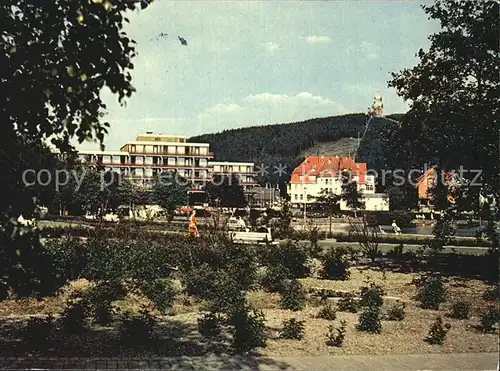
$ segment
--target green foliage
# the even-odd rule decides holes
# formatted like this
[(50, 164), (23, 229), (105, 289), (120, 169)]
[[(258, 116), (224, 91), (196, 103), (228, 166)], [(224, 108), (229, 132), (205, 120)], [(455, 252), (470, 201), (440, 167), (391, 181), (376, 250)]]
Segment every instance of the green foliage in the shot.
[(245, 352), (258, 347), (265, 347), (267, 338), (266, 336), (265, 317), (262, 311), (255, 310), (251, 310), (245, 307), (233, 313), (230, 318), (229, 321), (232, 327), (233, 341), (232, 345), (236, 351)]
[(499, 308), (493, 306), (489, 306), (485, 312), (481, 314), (480, 320), (481, 328), (483, 332), (490, 332), (494, 331), (495, 327), (495, 323), (496, 324), (500, 322), (500, 309), (497, 309)]
[[(498, 136), (490, 133), (497, 133), (500, 126), (498, 90), (500, 86), (500, 80), (489, 76), (496, 76), (500, 58), (498, 47), (498, 27), (497, 16), (500, 4), (493, 2), (457, 2), (449, 0), (443, 0), (422, 7), (429, 18), (440, 22), (442, 30), (430, 36), (430, 46), (428, 50), (420, 49), (417, 54), (420, 62), (415, 67), (393, 73), (389, 86), (394, 87), (404, 100), (412, 102), (410, 109), (389, 136), (388, 141), (391, 145), (390, 163), (395, 167), (409, 169), (419, 168), (424, 164), (438, 165), (443, 170), (481, 169), (480, 177), (474, 181), (481, 184), (481, 192), (485, 195), (492, 194), (498, 206), (499, 199)], [(467, 181), (471, 181), (477, 174), (473, 171), (465, 171), (460, 175)], [(452, 211), (461, 205), (448, 205), (438, 207)]]
[(329, 233), (332, 233), (332, 217), (340, 212), (340, 207), (339, 202), (342, 196), (335, 194), (327, 189), (322, 189), (318, 197), (315, 198), (315, 202), (319, 208), (325, 215), (329, 217)]
[(301, 283), (294, 279), (286, 280), (280, 293), (281, 296), (280, 301), (280, 307), (283, 309), (289, 309), (294, 311), (298, 311), (304, 307), (306, 299), (306, 295), (303, 287)]
[(38, 230), (20, 225), (15, 221), (9, 221), (4, 219), (0, 209), (0, 282), (3, 282), (4, 292), (7, 287), (14, 296), (19, 298), (26, 297), (38, 297), (50, 295), (54, 293), (67, 282), (67, 277), (55, 263), (50, 255), (41, 244)]
[(454, 302), (451, 307), (449, 315), (453, 318), (460, 319), (467, 319), (470, 317), (471, 307), (471, 303), (466, 301), (460, 300), (455, 302)]
[(165, 279), (157, 279), (152, 282), (143, 281), (140, 285), (140, 288), (144, 295), (150, 299), (158, 311), (165, 313), (172, 308), (174, 298), (177, 292), (176, 291), (171, 280)]
[(293, 278), (303, 278), (308, 276), (309, 272), (309, 268), (307, 264), (308, 254), (307, 249), (302, 245), (295, 241), (288, 240), (286, 243), (282, 243), (270, 249), (266, 247), (264, 251), (263, 263), (271, 267), (277, 267), (281, 266), (287, 269)]
[(336, 311), (335, 307), (331, 304), (327, 304), (320, 309), (317, 315), (318, 318), (320, 318), (333, 321), (334, 320), (336, 319)]
[(222, 270), (216, 270), (205, 263), (201, 266), (193, 269), (184, 276), (184, 283), (188, 294), (193, 295), (210, 302), (210, 310), (217, 312), (231, 312), (241, 307), (245, 301), (245, 297), (241, 287), (228, 273)]
[(434, 277), (423, 277), (415, 282), (417, 288), (417, 292), (416, 299), (421, 302), (421, 307), (425, 309), (431, 309), (438, 310), (441, 303), (445, 301), (447, 295), (447, 291), (444, 284), (442, 279), (440, 276)]
[(266, 267), (266, 271), (260, 282), (261, 286), (268, 292), (280, 292), (283, 288), (283, 284), (285, 280), (291, 278), (291, 274), (288, 269), (279, 264), (275, 266), (270, 266)]
[(347, 294), (340, 298), (337, 304), (340, 311), (346, 312), (357, 313), (358, 309), (359, 309), (359, 305), (358, 301), (355, 300), (355, 295), (352, 293), (347, 293)]
[(295, 339), (299, 340), (303, 339), (305, 326), (304, 325), (305, 321), (299, 321), (295, 318), (291, 318), (291, 319), (283, 321), (282, 328), (280, 332), (280, 338), (285, 339)]
[(354, 210), (355, 214), (357, 210), (365, 208), (365, 204), (362, 200), (362, 193), (358, 191), (358, 187), (357, 182), (353, 180), (353, 175), (357, 175), (347, 171), (342, 174), (341, 195), (341, 199), (345, 201), (348, 208)]
[(65, 331), (71, 334), (77, 334), (81, 333), (84, 328), (86, 317), (87, 312), (87, 308), (86, 303), (82, 300), (81, 296), (77, 296), (69, 299), (63, 312), (60, 319), (62, 327)]
[(342, 347), (346, 332), (346, 322), (347, 321), (344, 320), (340, 321), (340, 327), (336, 328), (333, 324), (328, 326), (328, 330), (326, 344), (328, 346)]
[(135, 346), (147, 345), (152, 338), (153, 331), (156, 324), (156, 319), (147, 310), (143, 309), (138, 314), (132, 315), (129, 313), (124, 313), (121, 319), (119, 330), (120, 336), (126, 345), (134, 347)]
[(88, 256), (86, 246), (84, 242), (80, 238), (68, 236), (67, 238), (53, 238), (45, 243), (45, 248), (52, 261), (55, 268), (61, 277), (63, 277), (68, 280), (74, 280), (83, 277), (85, 269), (88, 263)]
[(31, 317), (28, 321), (25, 328), (22, 331), (22, 336), (24, 341), (33, 346), (38, 347), (43, 347), (48, 345), (54, 337), (56, 328), (55, 325), (55, 319), (50, 315), (45, 318)]
[(328, 279), (339, 280), (345, 280), (349, 279), (350, 273), (348, 269), (350, 265), (346, 255), (347, 252), (342, 248), (332, 248), (322, 257), (323, 271), (323, 277)]
[(198, 332), (203, 336), (208, 338), (212, 338), (220, 334), (222, 330), (221, 323), (222, 325), (223, 320), (221, 316), (217, 314), (213, 313), (205, 313), (202, 317), (197, 319)]
[(166, 212), (169, 222), (173, 219), (176, 208), (187, 204), (188, 198), (188, 184), (187, 180), (179, 176), (177, 172), (161, 173), (154, 181), (153, 186), (153, 195), (155, 200)]
[(426, 340), (429, 344), (436, 345), (442, 345), (451, 326), (449, 323), (443, 323), (442, 316), (437, 316), (436, 320), (431, 326), (428, 334)]
[(379, 307), (366, 307), (359, 315), (357, 329), (361, 331), (375, 333), (380, 333), (382, 328), (381, 323), (381, 315)]
[(383, 296), (386, 294), (382, 286), (378, 285), (373, 282), (369, 282), (369, 286), (362, 287), (360, 291), (360, 301), (359, 303), (361, 307), (381, 307), (383, 303)]
[(88, 304), (88, 306), (91, 315), (95, 322), (99, 324), (107, 324), (111, 322), (114, 311), (111, 303), (124, 297), (126, 293), (121, 283), (122, 282), (108, 281), (98, 281), (87, 291), (85, 299)]
[(292, 211), (289, 202), (285, 202), (282, 206), (281, 210), (279, 212), (278, 217), (278, 221), (274, 233), (276, 237), (285, 238), (289, 236), (293, 233), (293, 228), (291, 227), (292, 221)]
[(404, 302), (396, 301), (395, 303), (390, 306), (387, 310), (385, 318), (390, 321), (400, 321), (404, 320), (405, 316), (405, 309), (406, 305)]
[(204, 189), (208, 197), (210, 204), (214, 206), (230, 207), (231, 208), (244, 207), (247, 203), (243, 188), (239, 183), (239, 179), (235, 176), (221, 175), (216, 175), (213, 180), (213, 181), (206, 185)]

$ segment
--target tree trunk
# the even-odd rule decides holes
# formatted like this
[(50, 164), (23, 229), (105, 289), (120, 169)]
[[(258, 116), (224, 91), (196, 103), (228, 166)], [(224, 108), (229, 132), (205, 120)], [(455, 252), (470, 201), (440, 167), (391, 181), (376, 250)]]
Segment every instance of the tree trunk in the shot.
[(332, 217), (330, 214), (329, 219), (329, 233), (331, 236), (332, 232)]

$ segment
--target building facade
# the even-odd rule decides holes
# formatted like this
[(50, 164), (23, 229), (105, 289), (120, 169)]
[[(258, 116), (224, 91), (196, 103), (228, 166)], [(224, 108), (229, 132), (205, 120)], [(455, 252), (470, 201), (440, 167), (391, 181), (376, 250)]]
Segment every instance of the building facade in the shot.
[(199, 143), (189, 142), (186, 136), (155, 134), (150, 131), (145, 134), (138, 134), (135, 141), (127, 141), (121, 146), (120, 151), (78, 151), (78, 157), (83, 163), (100, 164), (107, 170), (115, 171), (121, 175), (122, 179), (128, 179), (137, 184), (146, 185), (151, 184), (155, 177), (163, 172), (174, 171), (191, 182), (190, 192), (203, 192), (203, 187), (212, 180), (215, 174), (232, 174), (238, 176), (245, 190), (249, 190), (255, 183), (254, 163), (224, 162), (211, 162), (214, 156), (210, 149), (209, 143)]
[[(389, 210), (389, 202), (388, 195), (380, 193), (375, 193), (375, 176), (367, 174), (367, 170), (366, 163), (356, 163), (353, 159), (346, 157), (327, 157), (309, 156), (292, 172), (291, 179), (287, 189), (292, 205), (297, 206), (308, 204), (312, 204), (316, 202), (315, 198), (319, 196), (324, 189), (340, 196), (342, 189), (342, 174), (345, 170), (351, 172), (352, 180), (357, 182), (358, 191), (362, 193), (365, 204), (365, 210), (371, 210), (384, 211)], [(341, 211), (349, 209), (343, 200), (340, 204)]]

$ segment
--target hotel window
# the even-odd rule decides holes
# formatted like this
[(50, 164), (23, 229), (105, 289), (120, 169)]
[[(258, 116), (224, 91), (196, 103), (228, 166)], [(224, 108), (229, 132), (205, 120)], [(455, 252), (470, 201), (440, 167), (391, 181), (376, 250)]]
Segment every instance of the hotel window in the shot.
[(134, 153), (136, 152), (136, 146), (135, 145), (131, 145), (130, 147), (130, 151)]
[(303, 194), (300, 194), (300, 199), (302, 202), (303, 198)]
[(176, 159), (172, 157), (169, 157), (168, 160), (168, 166), (175, 166), (176, 164)]
[(297, 202), (298, 198), (298, 195), (296, 193), (295, 195), (295, 199)]
[(208, 148), (204, 147), (203, 146), (200, 150), (200, 154), (204, 155), (208, 154)]
[(168, 154), (176, 154), (176, 147), (174, 146), (168, 146)]
[(200, 167), (206, 167), (207, 165), (207, 160), (205, 159), (200, 159), (199, 164)]
[(374, 186), (372, 185), (366, 185), (366, 190), (369, 191), (373, 191), (374, 190)]

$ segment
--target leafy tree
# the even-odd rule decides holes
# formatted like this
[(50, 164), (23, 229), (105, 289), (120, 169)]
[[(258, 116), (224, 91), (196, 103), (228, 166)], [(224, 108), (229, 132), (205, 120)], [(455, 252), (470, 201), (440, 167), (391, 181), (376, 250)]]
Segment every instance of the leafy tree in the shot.
[(421, 7), (431, 19), (440, 20), (442, 30), (429, 37), (431, 44), (428, 52), (421, 49), (416, 53), (420, 61), (415, 67), (394, 73), (388, 86), (396, 88), (398, 94), (410, 104), (410, 109), (395, 128), (390, 139), (393, 144), (391, 158), (395, 166), (409, 168), (418, 168), (427, 163), (438, 166), (442, 171), (465, 169), (461, 176), (470, 182), (480, 173), (475, 183), (480, 184), (483, 195), (492, 195), (499, 206), (499, 170), (498, 166), (499, 150), (498, 145), (500, 129), (500, 75), (499, 27), (498, 20), (499, 2), (457, 2), (449, 0), (436, 0), (434, 4)]
[(347, 207), (354, 210), (355, 217), (357, 217), (356, 213), (358, 209), (364, 209), (365, 206), (363, 201), (361, 201), (362, 194), (358, 190), (357, 182), (353, 180), (352, 173), (347, 171), (342, 173), (341, 195), (341, 199), (345, 201)]
[[(0, 100), (5, 103), (0, 106), (0, 120), (2, 124), (0, 173), (4, 175), (3, 183), (8, 183), (10, 187), (2, 187), (2, 200), (0, 204), (0, 253), (8, 264), (1, 264), (0, 277), (13, 277), (19, 284), (8, 278), (8, 282), (19, 295), (30, 295), (35, 292), (46, 293), (55, 288), (49, 266), (43, 257), (44, 253), (36, 233), (16, 224), (15, 220), (19, 214), (30, 216), (36, 207), (33, 196), (21, 182), (22, 174), (29, 164), (21, 154), (27, 146), (41, 146), (48, 140), (63, 152), (71, 149), (70, 140), (76, 137), (80, 143), (89, 139), (96, 139), (102, 143), (109, 125), (101, 120), (106, 108), (100, 97), (101, 90), (106, 87), (123, 103), (125, 96), (130, 97), (133, 91), (130, 72), (133, 67), (131, 59), (135, 54), (133, 43), (122, 30), (125, 11), (136, 9), (139, 4), (143, 9), (149, 4), (150, 0), (134, 1), (127, 0), (78, 2), (65, 0), (43, 1), (24, 0), (20, 1), (8, 0), (0, 3), (0, 22), (2, 29), (0, 48), (0, 84)], [(20, 288), (21, 283), (26, 287)]]
[(341, 196), (335, 194), (327, 189), (322, 189), (319, 196), (315, 198), (316, 203), (319, 207), (322, 212), (326, 214), (329, 218), (329, 233), (332, 234), (332, 217), (340, 211), (339, 203)]
[(221, 207), (230, 207), (234, 208), (246, 206), (247, 203), (243, 189), (243, 188), (239, 183), (238, 177), (234, 176), (229, 177), (224, 175), (219, 175), (213, 178), (215, 179), (204, 187), (209, 199), (209, 201), (213, 206), (219, 200)]
[(173, 219), (175, 209), (186, 204), (188, 200), (188, 184), (186, 180), (178, 175), (176, 172), (170, 172), (166, 173), (163, 173), (155, 179), (153, 186), (153, 196), (155, 200), (166, 212), (169, 222)]

